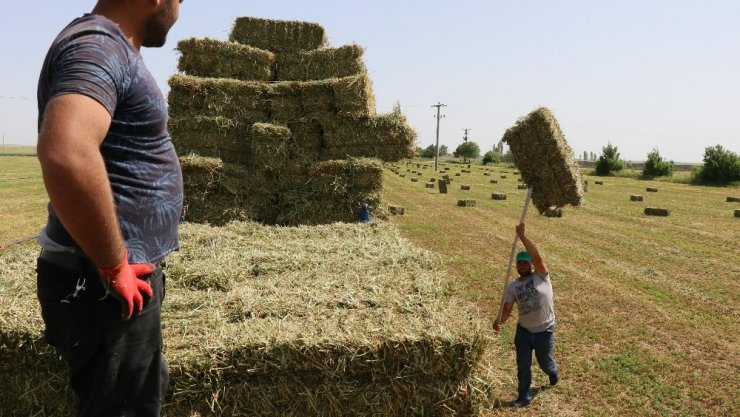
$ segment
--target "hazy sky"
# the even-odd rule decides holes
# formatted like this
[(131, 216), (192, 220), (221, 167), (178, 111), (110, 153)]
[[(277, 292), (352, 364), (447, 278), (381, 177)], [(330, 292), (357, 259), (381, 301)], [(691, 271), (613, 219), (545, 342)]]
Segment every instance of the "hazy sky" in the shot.
[[(666, 158), (681, 162), (701, 162), (705, 147), (719, 144), (740, 153), (740, 2), (735, 0), (642, 0), (443, 1), (439, 0), (302, 1), (184, 0), (180, 17), (164, 48), (144, 50), (144, 58), (165, 92), (168, 78), (176, 71), (178, 55), (174, 50), (177, 40), (193, 37), (226, 39), (236, 16), (313, 21), (323, 25), (333, 47), (353, 42), (366, 47), (365, 59), (373, 83), (379, 112), (389, 112), (397, 100), (419, 135), (419, 146), (426, 147), (435, 141), (435, 103), (446, 103), (439, 142), (453, 149), (462, 142), (463, 129), (470, 129), (470, 137), (485, 151), (498, 142), (507, 127), (538, 106), (551, 107), (575, 153), (598, 152), (609, 142), (617, 146), (624, 159), (643, 160), (654, 146)], [(91, 10), (95, 0), (47, 0), (19, 2), (0, 0), (0, 130), (7, 144), (36, 144), (36, 82), (42, 61), (52, 39), (73, 18)]]

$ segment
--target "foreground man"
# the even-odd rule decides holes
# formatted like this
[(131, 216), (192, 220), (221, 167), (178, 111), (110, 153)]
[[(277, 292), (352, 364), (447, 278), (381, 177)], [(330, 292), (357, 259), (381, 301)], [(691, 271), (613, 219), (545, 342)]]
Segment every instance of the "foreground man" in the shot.
[(44, 62), (38, 85), (39, 133), (37, 150), (50, 203), (48, 221), (39, 238), (42, 249), (37, 268), (37, 284), (47, 340), (60, 352), (69, 366), (71, 386), (78, 399), (77, 416), (157, 416), (168, 385), (167, 365), (163, 357), (160, 314), (164, 288), (164, 275), (156, 265), (179, 246), (177, 227), (182, 207), (182, 177), (178, 159), (167, 130), (167, 102), (143, 62), (139, 48), (164, 46), (167, 33), (179, 17), (180, 0), (99, 0), (91, 13), (72, 21), (54, 40)]
[(518, 305), (518, 322), (515, 339), (518, 386), (518, 398), (510, 404), (515, 407), (527, 407), (532, 399), (530, 387), (532, 377), (531, 373), (532, 355), (533, 349), (540, 368), (549, 376), (550, 385), (556, 385), (559, 379), (558, 368), (553, 356), (555, 319), (554, 314), (553, 292), (548, 269), (535, 246), (525, 235), (525, 225), (522, 223), (516, 227), (516, 233), (527, 250), (518, 253), (516, 258), (519, 277), (507, 285), (505, 292), (502, 315), (495, 320), (493, 328), (496, 332), (500, 331), (500, 326), (509, 318), (514, 302)]

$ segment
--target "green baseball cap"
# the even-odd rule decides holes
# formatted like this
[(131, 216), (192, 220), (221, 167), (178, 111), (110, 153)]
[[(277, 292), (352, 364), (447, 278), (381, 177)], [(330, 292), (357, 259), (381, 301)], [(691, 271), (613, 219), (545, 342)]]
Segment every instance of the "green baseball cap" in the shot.
[(532, 260), (532, 258), (530, 254), (526, 251), (520, 251), (516, 256), (516, 260), (517, 262), (522, 261), (531, 262)]

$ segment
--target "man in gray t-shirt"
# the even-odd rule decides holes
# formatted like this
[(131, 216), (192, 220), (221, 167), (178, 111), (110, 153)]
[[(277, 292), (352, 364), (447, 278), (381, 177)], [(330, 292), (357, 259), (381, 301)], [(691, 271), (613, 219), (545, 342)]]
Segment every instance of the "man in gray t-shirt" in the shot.
[(509, 318), (514, 302), (518, 305), (519, 318), (515, 338), (515, 344), (517, 356), (518, 398), (510, 404), (515, 407), (524, 407), (530, 404), (532, 397), (530, 388), (531, 378), (532, 351), (534, 350), (539, 366), (549, 377), (550, 385), (556, 385), (559, 379), (558, 368), (553, 356), (554, 344), (554, 307), (552, 286), (548, 268), (543, 261), (536, 247), (525, 235), (525, 226), (522, 222), (515, 231), (527, 250), (518, 253), (516, 258), (519, 277), (506, 286), (501, 316), (496, 319), (493, 326), (494, 331), (500, 331), (500, 326)]

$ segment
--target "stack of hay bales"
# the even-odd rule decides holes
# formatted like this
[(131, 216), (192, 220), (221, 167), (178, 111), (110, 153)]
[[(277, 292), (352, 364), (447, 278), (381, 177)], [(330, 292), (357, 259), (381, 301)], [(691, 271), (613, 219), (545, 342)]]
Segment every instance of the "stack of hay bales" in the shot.
[[(323, 27), (314, 23), (271, 20), (244, 17), (237, 19), (228, 42), (209, 39), (187, 39), (178, 43), (180, 73), (170, 79), (170, 132), (179, 155), (194, 155), (182, 160), (186, 186), (185, 218), (190, 221), (223, 224), (230, 220), (252, 219), (272, 224), (317, 224), (356, 220), (363, 203), (381, 215), (382, 167), (377, 160), (396, 161), (412, 156), (416, 136), (398, 107), (388, 114), (376, 114), (371, 82), (362, 59), (363, 49), (357, 45), (328, 48)], [(200, 158), (216, 158), (204, 165), (220, 168), (218, 173), (204, 169)], [(212, 178), (205, 188), (202, 180), (188, 180), (187, 175)], [(219, 203), (230, 201), (228, 207)]]
[[(463, 303), (451, 297), (452, 292), (439, 256), (411, 245), (390, 223), (348, 224), (290, 228), (264, 226), (253, 222), (233, 222), (221, 227), (188, 223), (181, 227), (182, 250), (172, 254), (164, 267), (169, 282), (163, 310), (164, 352), (169, 364), (171, 387), (163, 412), (169, 416), (280, 416), (473, 415), (486, 397), (472, 397), (487, 390), (476, 371), (486, 344), (480, 324)], [(0, 372), (7, 384), (0, 393), (0, 415), (73, 415), (74, 400), (67, 383), (68, 374), (61, 359), (42, 339), (43, 324), (35, 294), (35, 258), (39, 248), (31, 242), (11, 249), (0, 257)]]

